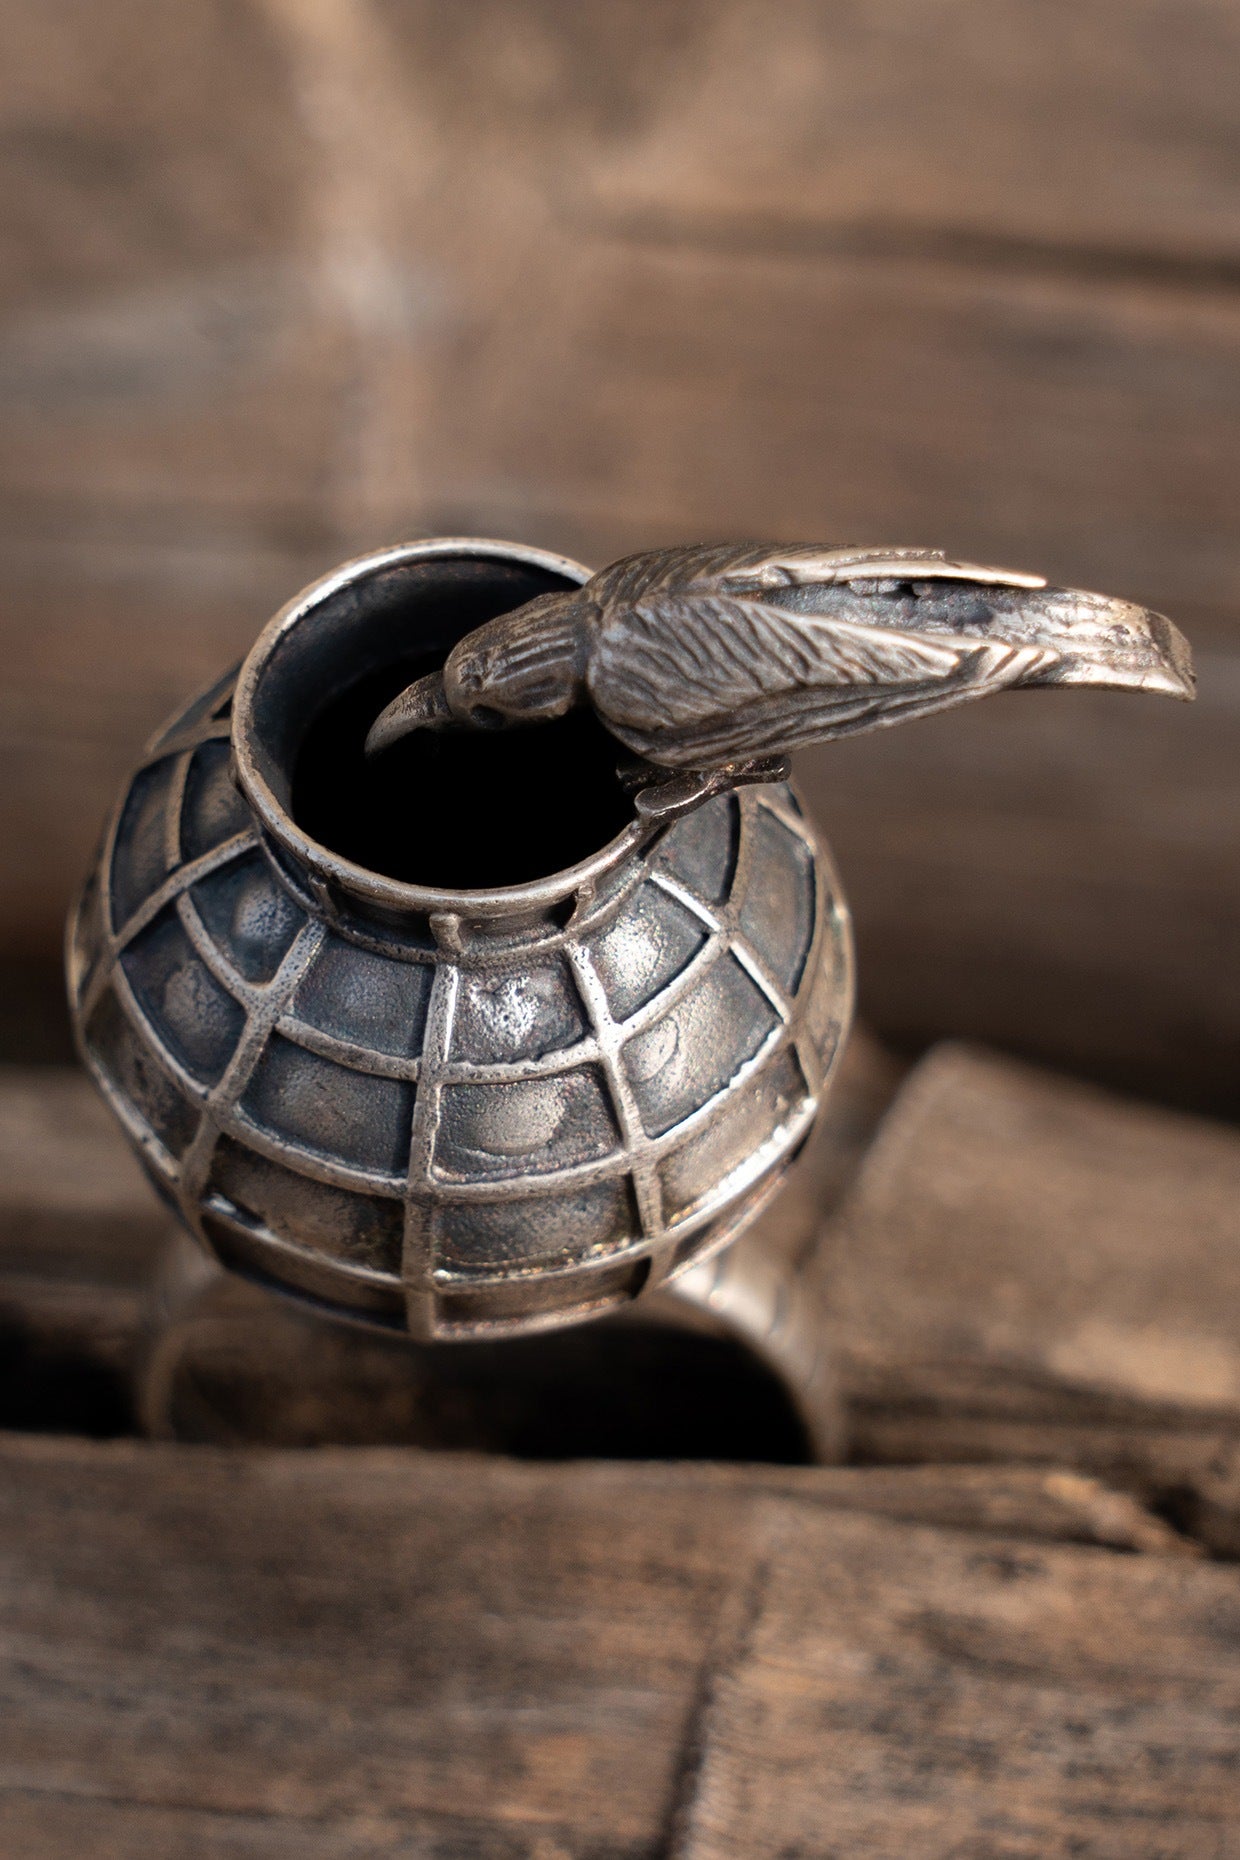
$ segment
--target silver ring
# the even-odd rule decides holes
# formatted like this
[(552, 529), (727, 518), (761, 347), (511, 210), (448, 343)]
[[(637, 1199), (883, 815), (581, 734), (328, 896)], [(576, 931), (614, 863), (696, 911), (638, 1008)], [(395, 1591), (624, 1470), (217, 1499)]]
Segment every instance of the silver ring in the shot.
[[(416, 1382), (439, 1347), (402, 1339), (378, 1339), (372, 1330), (343, 1324), (308, 1307), (301, 1308), (221, 1268), (181, 1230), (173, 1228), (153, 1284), (134, 1372), (135, 1404), (141, 1427), (152, 1439), (237, 1439), (237, 1422), (220, 1412), (220, 1385), (278, 1371), (293, 1337), (295, 1369), (315, 1381), (327, 1432), (315, 1439), (331, 1440), (332, 1403), (366, 1401), (367, 1370), (377, 1348), (387, 1375)], [(725, 1340), (774, 1381), (803, 1435), (807, 1457), (820, 1464), (838, 1460), (843, 1450), (843, 1414), (820, 1274), (787, 1258), (786, 1219), (778, 1196), (771, 1209), (731, 1246), (629, 1309), (581, 1328), (578, 1333), (588, 1351), (588, 1337), (616, 1328), (641, 1326)], [(251, 1411), (243, 1425), (265, 1440), (266, 1416)], [(534, 1351), (558, 1339), (519, 1339), (519, 1348)], [(455, 1358), (479, 1346), (447, 1345)]]
[[(373, 777), (346, 711), (360, 666), (401, 683), (410, 652), (440, 652), (487, 607), (573, 598), (587, 570), (522, 546), (450, 539), (407, 545), (343, 566), (287, 605), (263, 633), (240, 670), (187, 707), (148, 748), (128, 784), (69, 932), (70, 997), (83, 1058), (160, 1191), (218, 1263), (333, 1313), (432, 1343), (529, 1334), (624, 1309), (705, 1262), (742, 1232), (792, 1163), (828, 1090), (851, 1020), (853, 982), (850, 926), (831, 862), (774, 762), (671, 775), (628, 793), (616, 767), (620, 745), (588, 719), (569, 726), (555, 780), (534, 781), (519, 758), (537, 733), (512, 731), (518, 773), (494, 767), (479, 791), (486, 738), (455, 739), (456, 781), (425, 768)], [(497, 871), (508, 845), (492, 824), (510, 789), (520, 796), (513, 826), (537, 872), (578, 787), (587, 794), (578, 842), (557, 846), (558, 870), (530, 880)], [(489, 888), (434, 864), (428, 819), (451, 850), (486, 839), (485, 871), (514, 881)], [(366, 841), (367, 822), (391, 815), (390, 791), (402, 801), (383, 847)], [(305, 798), (306, 759), (320, 772), (327, 810)], [(417, 870), (431, 883), (401, 877), (414, 820)]]
[[(759, 1216), (810, 1136), (844, 1048), (854, 1001), (851, 929), (834, 870), (788, 781), (788, 751), (1014, 688), (1063, 683), (1192, 697), (1190, 650), (1169, 620), (1129, 604), (923, 550), (738, 543), (666, 549), (624, 559), (598, 572), (525, 545), (446, 538), (399, 546), (344, 565), (285, 605), (240, 667), (176, 716), (135, 767), (69, 930), (69, 995), (83, 1057), (158, 1188), (220, 1268), (422, 1349), (526, 1338), (642, 1308), (686, 1330), (716, 1327), (776, 1374), (820, 1458), (837, 1450), (838, 1422), (820, 1298)], [(211, 1269), (172, 1262), (146, 1362), (142, 1404), (152, 1430), (174, 1426), (176, 1368), (216, 1291)]]

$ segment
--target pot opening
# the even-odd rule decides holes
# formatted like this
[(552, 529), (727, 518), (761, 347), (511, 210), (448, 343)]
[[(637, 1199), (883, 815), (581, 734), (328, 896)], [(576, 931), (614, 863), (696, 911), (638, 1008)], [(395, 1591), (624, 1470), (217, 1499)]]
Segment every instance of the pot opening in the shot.
[(452, 891), (491, 891), (549, 878), (599, 853), (634, 820), (632, 804), (615, 773), (623, 751), (587, 710), (530, 729), (416, 732), (369, 761), (364, 754), (364, 739), (378, 712), (411, 680), (441, 665), (455, 642), (483, 622), (542, 594), (578, 585), (587, 572), (518, 546), (417, 545), (329, 579), (256, 647), (248, 703), (236, 719), (254, 770), (296, 829), (330, 853), (385, 880)]
[(378, 669), (332, 700), (306, 732), (293, 770), (291, 813), (304, 832), (346, 859), (397, 881), (454, 889), (493, 889), (541, 879), (587, 859), (617, 835), (632, 817), (631, 804), (615, 776), (621, 748), (587, 711), (548, 724), (503, 731), (466, 729), (413, 733), (371, 760), (362, 754), (365, 737), (378, 712), (412, 679), (443, 664), (440, 654)]

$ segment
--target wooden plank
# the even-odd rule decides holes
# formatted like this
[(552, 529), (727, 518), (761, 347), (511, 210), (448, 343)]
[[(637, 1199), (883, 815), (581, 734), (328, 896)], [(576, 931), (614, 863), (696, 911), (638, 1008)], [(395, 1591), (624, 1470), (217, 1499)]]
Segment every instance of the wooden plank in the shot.
[(1237, 554), (1226, 519), (1236, 487), (1230, 440), (1236, 422), (1240, 306), (1230, 289), (1194, 291), (893, 258), (804, 257), (550, 234), (557, 290), (535, 294), (531, 276), (522, 309), (484, 320), (465, 368), (444, 348), (420, 411), (435, 438), (437, 507), (464, 511), (472, 502), (497, 518), (584, 541), (592, 558), (699, 534), (926, 540), (1084, 585), (1112, 588), (1173, 609), (1191, 601), (1233, 615)]
[(496, 1827), (524, 1854), (540, 1834), (569, 1852), (647, 1853), (656, 1837), (695, 1680), (729, 1578), (720, 1548), (744, 1539), (746, 1515), (666, 1493), (655, 1536), (646, 1517), (620, 1515), (608, 1491), (577, 1495), (560, 1480), (548, 1505), (522, 1479), (472, 1477), (452, 1462), (420, 1469), (396, 1456), (257, 1458), (152, 1450), (21, 1449), (7, 1456), (0, 1515), (6, 1555), (3, 1782), (8, 1799), (27, 1815), (87, 1801), (105, 1830), (115, 1801), (131, 1827), (136, 1807), (159, 1819), (194, 1810), (192, 1827), (231, 1817), (241, 1852), (260, 1852), (273, 1824), (302, 1852), (356, 1853), (374, 1817), (411, 1842), (429, 1837), (450, 1853), (461, 1829)]
[(188, 282), (118, 294), (113, 300), (52, 317), (39, 310), (9, 324), (0, 341), (0, 402), (6, 434), (0, 456), (0, 502), (9, 532), (18, 530), (23, 510), (31, 510), (40, 529), (83, 501), (136, 529), (153, 522), (169, 534), (190, 534), (211, 518), (243, 547), (252, 534), (315, 534), (331, 502), (341, 386), (330, 326), (299, 314), (305, 278), (292, 264), (274, 277), (195, 276)]
[(1015, 1552), (857, 1518), (813, 1519), (773, 1508), (735, 1650), (716, 1672), (699, 1734), (700, 1759), (685, 1781), (676, 1860), (774, 1859), (787, 1854), (943, 1857), (969, 1853), (1038, 1857), (1087, 1853), (1102, 1860), (1232, 1853), (1240, 1797), (1235, 1720), (1240, 1699), (1232, 1643), (1240, 1618), (1228, 1573), (1101, 1558), (1095, 1553), (1035, 1547)]
[(1154, 706), (1074, 693), (1058, 704), (1015, 696), (964, 713), (835, 745), (802, 758), (802, 779), (839, 862), (855, 914), (862, 1002), (870, 1024), (906, 1046), (924, 1046), (945, 1033), (992, 1044), (1156, 1098), (1234, 1118), (1240, 1110), (1234, 1054), (1240, 1037), (1240, 977), (1231, 953), (1240, 941), (1240, 873), (1226, 850), (1240, 834), (1240, 798), (1234, 745), (1240, 735), (1240, 669), (1230, 656), (1202, 653), (1200, 697), (1194, 707)]
[[(564, 255), (560, 288), (524, 347), (508, 321), (471, 352), (467, 379), (444, 364), (417, 418), (438, 459), (433, 526), (517, 530), (601, 556), (667, 535), (735, 529), (922, 537), (1143, 596), (1179, 612), (1195, 603), (1229, 608), (1240, 564), (1230, 543), (1239, 313), (1230, 299), (1039, 284), (858, 262), (825, 265), (593, 248)], [(1087, 697), (1019, 698), (806, 758), (807, 776), (857, 906), (867, 1010), (878, 1029), (910, 1042), (961, 1032), (1205, 1107), (1233, 1113), (1240, 1002), (1228, 953), (1240, 932), (1234, 756), (1240, 688), (1233, 651), (1207, 626), (1201, 702), (1192, 711)], [(11, 946), (49, 946), (111, 794), (142, 735), (173, 696), (234, 655), (312, 560), (255, 551), (219, 595), (169, 583), (99, 597), (64, 569), (41, 584), (33, 557), (10, 611), (7, 720), (0, 734), (5, 909), (0, 930)], [(82, 623), (40, 624), (49, 598)], [(394, 460), (393, 496), (414, 495)]]
[[(1016, 0), (937, 0), (932, 8), (864, 0), (841, 11), (798, 0), (773, 20), (739, 0), (679, 8), (488, 3), (458, 14), (407, 0), (380, 0), (331, 27), (294, 8), (189, 4), (174, 24), (143, 0), (128, 0), (103, 19), (90, 8), (16, 10), (2, 96), (26, 194), (6, 203), (12, 223), (5, 275), (53, 286), (119, 276), (193, 252), (263, 251), (291, 230), (278, 207), (303, 177), (307, 153), (288, 84), (307, 56), (334, 57), (338, 84), (373, 85), (372, 108), (403, 100), (402, 158), (375, 176), (390, 185), (422, 180), (424, 140), (461, 144), (462, 158), (499, 193), (508, 168), (561, 199), (567, 176), (588, 202), (632, 212), (671, 206), (694, 221), (726, 215), (750, 223), (971, 228), (1074, 246), (1187, 254), (1236, 252), (1239, 231), (1233, 178), (1218, 153), (1234, 138), (1238, 109), (1227, 76), (1237, 57), (1237, 21), (1224, 0), (1093, 0), (1034, 19)], [(129, 162), (101, 160), (130, 137)], [(352, 126), (363, 147), (368, 125), (358, 114)], [(639, 34), (647, 56), (627, 56)], [(94, 221), (81, 211), (89, 188)]]
[(855, 1390), (851, 1406), (853, 1451), (865, 1461), (900, 1466), (956, 1464), (983, 1467), (1020, 1464), (1073, 1468), (1142, 1499), (1213, 1556), (1240, 1560), (1240, 1436), (1234, 1424), (1187, 1425), (1149, 1420), (1138, 1426), (1103, 1412), (1075, 1421), (1004, 1413), (992, 1393), (980, 1393), (972, 1407), (961, 1407), (958, 1397), (938, 1400), (930, 1377), (917, 1399), (894, 1399), (865, 1385)]
[(169, 1220), (90, 1080), (75, 1068), (0, 1067), (0, 1263), (5, 1274), (37, 1274), (45, 1277), (133, 1285), (142, 1280), (166, 1234)]
[(1063, 248), (1190, 257), (1238, 254), (1240, 215), (1232, 174), (1219, 152), (1234, 144), (1239, 111), (1228, 75), (1240, 54), (1240, 26), (1226, 0), (1091, 0), (1032, 11), (1017, 0), (856, 1), (844, 8), (797, 0), (772, 12), (737, 0), (663, 8), (642, 3), (602, 6), (530, 0), (450, 11), (402, 0), (378, 0), (383, 46), (420, 113), (446, 139), (466, 123), (480, 169), (505, 163), (589, 220), (605, 213), (659, 226), (668, 237), (710, 231), (765, 237), (849, 231), (889, 236), (964, 233)]
[(66, 506), (117, 507), (148, 523), (159, 512), (176, 514), (186, 534), (214, 507), (240, 516), (261, 506), (271, 521), (314, 520), (333, 470), (340, 384), (333, 318), (309, 302), (305, 274), (316, 242), (317, 150), (307, 131), (288, 47), (264, 5), (195, 0), (171, 18), (150, 0), (124, 0), (105, 14), (87, 5), (15, 9), (0, 81), (0, 299), (1, 502), (5, 528), (19, 536), (32, 503), (64, 534)]
[(82, 0), (69, 0), (55, 8), (16, 5), (6, 23), (6, 55), (0, 77), (0, 144), (7, 182), (0, 198), (0, 289), (7, 308), (149, 283), (202, 266), (226, 268), (267, 257), (298, 231), (293, 205), (305, 173), (306, 147), (284, 50), (262, 6), (194, 0), (171, 15), (154, 0), (120, 0), (104, 14)]
[[(689, 527), (871, 530), (876, 518), (944, 539), (1017, 549), (1152, 593), (1232, 602), (1227, 439), (1233, 369), (1211, 355), (1234, 321), (1226, 274), (1144, 287), (1107, 273), (1061, 278), (1055, 252), (1080, 244), (1234, 250), (1235, 198), (1215, 158), (1236, 123), (1226, 72), (1236, 24), (1219, 0), (1078, 9), (1050, 35), (1015, 6), (858, 7), (846, 21), (805, 3), (770, 23), (739, 3), (660, 27), (666, 53), (623, 77), (608, 53), (627, 9), (472, 11), (446, 22), (424, 8), (363, 12), (330, 28), (295, 9), (244, 9), (231, 37), (207, 0), (187, 11), (188, 48), (133, 3), (86, 30), (76, 57), (32, 18), (10, 68), (35, 141), (56, 146), (83, 117), (131, 154), (130, 188), (154, 187), (150, 149), (171, 142), (159, 216), (110, 199), (111, 270), (60, 278), (58, 311), (10, 326), (0, 347), (9, 506), (43, 502), (47, 519), (77, 501), (191, 528), (208, 510), (243, 537), (249, 524), (334, 526), (351, 499), (364, 530), (473, 511), (626, 547)], [(952, 236), (971, 226), (1046, 248), (1023, 278), (1005, 262), (934, 265), (934, 245), (778, 253), (781, 228), (804, 213), (838, 226), (905, 218)], [(160, 116), (161, 85), (128, 95), (151, 56), (179, 74), (188, 51), (217, 74), (235, 112), (208, 151), (195, 108)], [(170, 220), (191, 249), (167, 251), (163, 296), (127, 248)], [(254, 161), (253, 70), (265, 70), (273, 102), (266, 159)], [(62, 174), (56, 212), (35, 191), (31, 228), (89, 217)], [(284, 264), (255, 272), (254, 247), (278, 222)], [(735, 230), (718, 251), (695, 228), (722, 215)], [(93, 302), (89, 294), (138, 274), (140, 290)], [(586, 203), (565, 204), (562, 176), (580, 174)], [(31, 107), (29, 67), (57, 72)], [(696, 401), (731, 404), (722, 434)], [(24, 204), (30, 164), (14, 163), (13, 200)], [(321, 106), (298, 123), (297, 97), (314, 92)], [(38, 295), (40, 261), (14, 259)], [(637, 357), (654, 379), (635, 398)], [(546, 84), (573, 101), (549, 110)], [(445, 211), (443, 172), (459, 177)], [(931, 44), (939, 81), (924, 82)]]
[(1114, 1550), (1193, 1558), (1200, 1555), (1200, 1545), (1175, 1531), (1128, 1495), (1085, 1475), (1061, 1468), (995, 1464), (794, 1468), (753, 1465), (738, 1468), (703, 1462), (674, 1469), (648, 1465), (625, 1468), (636, 1492), (688, 1477), (702, 1490), (744, 1490), (778, 1495), (806, 1506), (859, 1512), (871, 1517), (1024, 1540), (1086, 1544)]
[(1232, 1129), (1149, 1109), (967, 1049), (945, 1048), (923, 1061), (897, 1099), (841, 1213), (832, 1268), (856, 1452), (883, 1459), (1044, 1460), (1079, 1465), (1175, 1509), (1228, 1554), (1238, 1539), (1235, 1471), (1240, 1433), (1240, 1360), (1234, 1347), (1240, 1298), (1236, 1243), (1240, 1233), (1240, 1139)]
[[(352, 1856), (360, 1852), (589, 1856), (660, 1853), (703, 1735), (702, 1699), (776, 1547), (806, 1624), (805, 1660), (820, 1659), (825, 1623), (851, 1650), (861, 1715), (908, 1708), (905, 1674), (883, 1666), (891, 1631), (880, 1608), (858, 1609), (857, 1589), (903, 1587), (903, 1615), (944, 1609), (950, 1571), (966, 1579), (954, 1592), (957, 1612), (1000, 1615), (1023, 1571), (1024, 1623), (1008, 1624), (1008, 1645), (1027, 1654), (989, 1688), (987, 1732), (1000, 1746), (1042, 1693), (1055, 1648), (1071, 1663), (1078, 1608), (1131, 1612), (1125, 1667), (1094, 1671), (1079, 1703), (1075, 1755), (1109, 1762), (1116, 1720), (1136, 1711), (1135, 1746), (1150, 1735), (1141, 1682), (1156, 1684), (1174, 1656), (1196, 1655), (1204, 1617), (1225, 1618), (1231, 1579), (1173, 1556), (1133, 1557), (1046, 1545), (1063, 1534), (1063, 1505), (1037, 1543), (859, 1518), (867, 1473), (750, 1475), (688, 1468), (524, 1467), (478, 1459), (388, 1452), (248, 1453), (6, 1440), (0, 1448), (0, 1612), (2, 1616), (0, 1825), (12, 1854), (75, 1854), (89, 1814), (94, 1852), (122, 1854), (135, 1838), (165, 1854)], [(1179, 1804), (1188, 1734), (1208, 1753), (1237, 1677), (1230, 1639), (1215, 1632), (1197, 1703), (1162, 1709), (1165, 1769), (1148, 1790), (1151, 1803)], [(948, 1708), (969, 1681), (971, 1652), (961, 1631), (922, 1678)], [(924, 1749), (930, 1787), (953, 1784), (954, 1756), (946, 1738)], [(817, 1740), (815, 1770), (832, 1767), (840, 1733), (826, 1722)], [(725, 1738), (707, 1723), (703, 1777)], [(1054, 1756), (1034, 1779), (1045, 1790), (1057, 1780)]]
[[(11, 316), (0, 332), (0, 538), (7, 592), (0, 710), (0, 951), (49, 952), (101, 818), (139, 741), (176, 699), (239, 653), (284, 595), (352, 549), (421, 527), (515, 533), (597, 558), (693, 532), (919, 537), (1141, 596), (1204, 628), (1217, 645), (1197, 712), (1172, 719), (1080, 699), (950, 719), (806, 763), (857, 905), (868, 1010), (877, 1027), (910, 1044), (959, 1031), (1199, 1105), (1233, 1112), (1239, 1011), (1227, 956), (1240, 924), (1234, 843), (1236, 394), (1235, 191), (1217, 153), (1232, 138), (1234, 15), (1220, 0), (1060, 9), (1052, 31), (1014, 3), (785, 8), (778, 29), (750, 6), (437, 8), (376, 5), (342, 14), (195, 2), (173, 28), (140, 0), (115, 9), (20, 18), (0, 89), (9, 160), (0, 231), (11, 257)], [(637, 30), (650, 52), (638, 63), (616, 54)]]
[(1140, 1106), (979, 1053), (948, 1046), (923, 1063), (904, 1087), (867, 1157), (842, 1220), (847, 1231), (840, 1280), (852, 1355), (888, 1378), (934, 1374), (944, 1395), (954, 1374), (974, 1394), (986, 1376), (1046, 1392), (1044, 1404), (1063, 1418), (1075, 1395), (1144, 1414), (1172, 1409), (1207, 1419), (1240, 1416), (1240, 1138), (1230, 1129)]
[[(55, 146), (84, 118), (131, 154), (130, 188), (155, 187), (150, 150), (168, 142), (160, 216), (111, 199), (112, 269), (60, 278), (58, 313), (7, 330), (6, 496), (63, 505), (68, 497), (186, 524), (209, 508), (225, 523), (334, 521), (355, 492), (362, 525), (476, 508), (632, 546), (685, 525), (871, 528), (875, 518), (987, 547), (1003, 537), (1049, 563), (1110, 556), (1138, 589), (1231, 602), (1226, 440), (1232, 373), (1209, 355), (1232, 320), (1227, 271), (1141, 288), (1142, 264), (1060, 278), (1065, 249), (1235, 252), (1236, 200), (1215, 156), (1236, 127), (1228, 70), (1237, 27), (1220, 0), (1077, 9), (1050, 34), (1017, 6), (857, 7), (846, 20), (807, 3), (783, 13), (778, 33), (747, 5), (692, 9), (670, 27), (638, 8), (665, 51), (630, 71), (610, 53), (630, 9), (480, 9), (446, 21), (422, 8), (360, 10), (332, 26), (297, 9), (243, 9), (233, 36), (207, 0), (187, 11), (187, 47), (133, 3), (87, 29), (76, 57), (32, 19), (10, 69), (34, 142)], [(162, 85), (128, 94), (152, 56), (178, 75), (188, 52), (217, 74), (235, 112), (208, 150), (195, 107), (161, 116)], [(778, 247), (789, 220), (815, 225), (912, 225), (918, 238), (859, 252)], [(88, 293), (130, 283), (127, 248), (170, 220), (190, 249), (167, 251), (163, 296), (148, 283), (108, 301)], [(965, 228), (1034, 248), (1029, 277), (1004, 262), (919, 263)], [(704, 375), (709, 401), (726, 400), (753, 468), (732, 487), (719, 479), (730, 452), (694, 404)], [(629, 376), (639, 352), (656, 378), (670, 360), (684, 378), (651, 419)], [(35, 191), (28, 222), (59, 229), (89, 216), (62, 173), (56, 212)], [(254, 70), (265, 70), (273, 99), (265, 159), (252, 161)], [(283, 264), (254, 271), (256, 235), (277, 223)], [(41, 263), (19, 240), (15, 268), (38, 294)], [(30, 164), (14, 163), (14, 199), (24, 205)], [(1160, 561), (1175, 511), (1176, 575)], [(297, 98), (312, 92), (320, 105), (299, 123)], [(935, 470), (909, 469), (933, 441)], [(41, 64), (59, 75), (28, 96)]]

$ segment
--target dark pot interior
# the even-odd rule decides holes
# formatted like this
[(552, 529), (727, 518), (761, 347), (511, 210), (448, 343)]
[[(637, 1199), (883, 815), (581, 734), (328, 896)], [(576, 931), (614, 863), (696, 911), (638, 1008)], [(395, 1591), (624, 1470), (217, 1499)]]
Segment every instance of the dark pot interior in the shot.
[(399, 882), (453, 889), (495, 889), (546, 877), (588, 858), (612, 840), (633, 818), (631, 804), (615, 775), (621, 749), (588, 711), (524, 730), (416, 732), (369, 762), (362, 749), (376, 714), (411, 680), (441, 665), (455, 642), (485, 620), (576, 582), (532, 562), (461, 554), (394, 565), (348, 584), (319, 603), (275, 646), (255, 693), (252, 722), (255, 758), (277, 798), (303, 833), (350, 862)]

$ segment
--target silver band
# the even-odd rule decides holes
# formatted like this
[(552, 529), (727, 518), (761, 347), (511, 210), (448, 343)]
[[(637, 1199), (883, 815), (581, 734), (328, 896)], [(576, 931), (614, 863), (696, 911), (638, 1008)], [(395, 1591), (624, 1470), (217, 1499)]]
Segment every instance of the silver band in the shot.
[(812, 1456), (817, 1463), (832, 1463), (841, 1457), (844, 1433), (842, 1408), (833, 1357), (828, 1344), (826, 1315), (810, 1274), (788, 1269), (771, 1246), (764, 1222), (711, 1260), (691, 1268), (651, 1302), (668, 1313), (668, 1321), (688, 1326), (706, 1324), (745, 1347), (776, 1377), (803, 1424)]
[[(325, 1365), (325, 1374), (350, 1384), (349, 1401), (354, 1410), (367, 1400), (366, 1346), (374, 1336), (297, 1308), (223, 1270), (181, 1231), (174, 1231), (152, 1289), (143, 1343), (135, 1367), (135, 1399), (141, 1427), (152, 1438), (238, 1439), (214, 1403), (234, 1364), (250, 1379), (261, 1378), (268, 1350), (275, 1380), (292, 1334), (300, 1358)], [(795, 1270), (783, 1256), (769, 1215), (732, 1246), (633, 1307), (630, 1313), (602, 1320), (603, 1325), (650, 1325), (731, 1340), (776, 1380), (802, 1427), (809, 1456), (820, 1464), (839, 1459), (844, 1429), (821, 1295), (812, 1272)], [(420, 1346), (402, 1338), (385, 1346), (386, 1363), (407, 1351), (410, 1383), (418, 1379)], [(438, 1347), (469, 1353), (469, 1343)], [(346, 1437), (357, 1439), (355, 1422)]]

